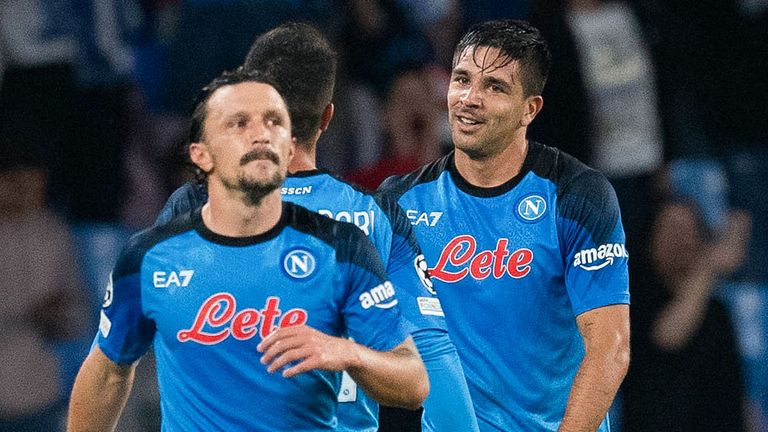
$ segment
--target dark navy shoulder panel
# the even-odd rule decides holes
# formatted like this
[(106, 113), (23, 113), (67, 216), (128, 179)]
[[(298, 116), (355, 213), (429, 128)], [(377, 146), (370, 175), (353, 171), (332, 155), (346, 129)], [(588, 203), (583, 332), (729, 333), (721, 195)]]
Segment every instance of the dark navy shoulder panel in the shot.
[(405, 239), (410, 247), (415, 251), (421, 251), (417, 241), (411, 224), (406, 214), (391, 195), (382, 192), (378, 192), (373, 196), (376, 203), (389, 220), (394, 235), (397, 235)]
[(392, 176), (383, 181), (377, 192), (391, 196), (394, 201), (398, 201), (402, 194), (419, 184), (426, 183), (436, 180), (443, 172), (447, 170), (451, 163), (453, 155), (453, 151), (450, 154), (434, 161), (413, 172), (403, 175)]
[(411, 226), (410, 222), (405, 213), (397, 203), (393, 196), (379, 191), (373, 193), (357, 186), (329, 172), (322, 170), (315, 170), (314, 173), (328, 176), (363, 196), (371, 198), (387, 218), (393, 234), (398, 235), (405, 238), (411, 248), (415, 251), (420, 251), (419, 247)]
[(208, 199), (206, 185), (194, 182), (187, 182), (172, 193), (162, 210), (161, 210), (155, 223), (156, 226), (167, 222), (182, 214), (193, 211), (203, 206)]
[(287, 215), (286, 225), (299, 231), (317, 238), (334, 248), (338, 262), (349, 262), (367, 270), (383, 279), (385, 278), (386, 272), (378, 253), (369, 238), (355, 225), (351, 223), (338, 221), (329, 218), (292, 203), (285, 203)]
[(190, 230), (194, 229), (193, 217), (190, 211), (171, 220), (167, 223), (163, 225), (150, 227), (135, 234), (129, 238), (118, 259), (113, 274), (113, 280), (117, 280), (121, 277), (129, 274), (136, 273), (140, 270), (141, 263), (146, 252), (154, 246), (163, 241), (174, 236)]
[(588, 231), (596, 244), (605, 243), (612, 233), (620, 217), (618, 202), (613, 188), (604, 175), (558, 149), (531, 142), (531, 149), (539, 154), (531, 160), (531, 170), (537, 175), (553, 182), (557, 186), (558, 212), (561, 217), (575, 221)]

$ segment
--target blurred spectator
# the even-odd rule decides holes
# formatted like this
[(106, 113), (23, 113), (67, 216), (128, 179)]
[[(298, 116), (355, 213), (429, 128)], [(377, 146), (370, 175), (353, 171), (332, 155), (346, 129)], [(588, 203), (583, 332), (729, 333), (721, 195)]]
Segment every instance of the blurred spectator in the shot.
[(185, 0), (179, 2), (177, 22), (170, 52), (166, 108), (175, 114), (186, 116), (190, 110), (199, 89), (224, 70), (237, 67), (245, 56), (255, 36), (286, 21), (305, 21), (318, 22), (320, 28), (325, 28), (333, 15), (332, 0)]
[[(624, 414), (623, 419), (623, 432), (646, 431), (737, 432), (745, 430), (744, 412), (745, 392), (740, 360), (731, 317), (722, 302), (713, 295), (721, 280), (740, 266), (744, 258), (750, 234), (750, 217), (742, 211), (728, 210), (725, 215), (707, 216), (702, 210), (710, 201), (678, 196), (661, 200), (649, 223), (648, 252), (645, 270), (634, 273), (632, 313), (633, 341), (633, 358), (623, 391)], [(721, 219), (722, 225), (711, 225)]]
[(382, 101), (400, 71), (417, 68), (432, 61), (432, 54), (428, 40), (417, 24), (412, 12), (394, 0), (342, 0), (337, 5), (341, 20), (337, 24), (337, 43), (340, 53), (339, 84), (336, 97), (336, 118), (319, 144), (318, 164), (324, 168), (339, 172), (349, 171), (373, 164), (381, 158), (384, 142), (383, 129), (379, 123)]
[(508, 0), (500, 2), (495, 0), (464, 0), (465, 18), (468, 26), (482, 22), (487, 20), (505, 18), (528, 20), (532, 1), (530, 0)]
[(22, 154), (49, 166), (54, 165), (59, 159), (69, 137), (70, 116), (73, 111), (73, 67), (77, 53), (77, 44), (72, 32), (76, 25), (69, 14), (61, 14), (63, 0), (5, 0), (0, 3), (0, 44), (5, 70), (0, 91), (0, 146), (15, 154)]
[(73, 32), (77, 45), (75, 102), (70, 129), (71, 138), (61, 153), (56, 168), (52, 173), (52, 197), (55, 203), (77, 222), (113, 222), (118, 220), (125, 191), (125, 183), (123, 157), (128, 129), (128, 94), (133, 85), (132, 74), (135, 62), (132, 45), (141, 17), (135, 0), (69, 0), (69, 10), (64, 13), (76, 20), (77, 25)]
[(539, 25), (550, 43), (553, 59), (552, 69), (543, 93), (545, 106), (532, 126), (531, 137), (544, 142), (551, 142), (602, 172), (608, 177), (617, 193), (630, 249), (641, 234), (637, 229), (649, 204), (649, 192), (654, 173), (663, 163), (664, 139), (653, 58), (635, 10), (626, 1), (592, 0), (578, 0), (558, 1), (540, 0), (534, 3), (534, 23)]
[[(349, 173), (344, 177), (349, 181), (368, 190), (375, 190), (383, 180), (392, 175), (410, 172), (443, 155), (443, 145), (450, 136), (444, 133), (446, 118), (444, 99), (444, 93), (437, 90), (434, 80), (441, 78), (432, 74), (428, 68), (405, 72), (396, 79), (388, 95), (382, 115), (382, 122), (388, 144), (385, 148), (385, 153), (378, 162), (372, 165)], [(447, 80), (442, 81), (447, 85)]]
[[(45, 173), (41, 168), (22, 166), (4, 167), (0, 173), (0, 255), (0, 326), (3, 330), (0, 350), (0, 432), (61, 431), (64, 402), (69, 384), (61, 374), (60, 364), (51, 345), (54, 341), (85, 336), (88, 316), (85, 297), (80, 285), (79, 273), (67, 227), (59, 218), (45, 208)], [(3, 155), (3, 164), (9, 164), (8, 153)]]

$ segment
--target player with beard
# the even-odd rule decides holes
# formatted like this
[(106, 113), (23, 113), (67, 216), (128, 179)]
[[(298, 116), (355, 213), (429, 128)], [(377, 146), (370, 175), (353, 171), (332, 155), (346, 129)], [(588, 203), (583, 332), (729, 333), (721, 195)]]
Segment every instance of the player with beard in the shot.
[[(389, 277), (397, 289), (402, 314), (429, 374), (431, 392), (424, 404), (424, 413), (379, 406), (362, 391), (358, 391), (354, 381), (346, 376), (339, 396), (339, 431), (390, 431), (405, 432), (410, 430), (471, 432), (478, 429), (464, 376), (456, 350), (448, 335), (442, 310), (426, 273), (427, 266), (407, 217), (392, 199), (363, 192), (322, 170), (318, 170), (315, 161), (318, 140), (333, 118), (334, 106), (331, 102), (334, 90), (336, 67), (336, 55), (325, 37), (316, 29), (306, 24), (286, 23), (258, 37), (246, 58), (243, 68), (268, 74), (281, 88), (291, 114), (294, 135), (297, 140), (296, 155), (288, 166), (289, 174), (282, 189), (284, 200), (294, 202), (332, 218), (355, 223), (368, 235), (385, 263)], [(195, 210), (206, 201), (205, 185), (187, 183), (173, 193), (156, 222), (163, 223), (180, 214)]]
[(103, 306), (96, 343), (77, 376), (70, 404), (68, 431), (113, 430), (132, 385), (134, 367), (150, 345), (154, 345), (160, 391), (163, 430), (198, 430), (215, 431), (336, 430), (336, 399), (344, 370), (378, 402), (414, 409), (421, 405), (429, 390), (427, 374), (401, 318), (397, 296), (369, 239), (353, 225), (337, 222), (281, 200), (280, 189), (295, 149), (287, 106), (278, 92), (264, 77), (239, 71), (222, 75), (204, 89), (193, 116), (189, 153), (192, 161), (207, 175), (208, 201), (201, 209), (135, 235), (123, 250), (114, 269)]
[(407, 212), (419, 215), (441, 214), (440, 219), (417, 217), (414, 229), (428, 261), (434, 265), (430, 272), (443, 306), (450, 334), (460, 354), (481, 431), (609, 431), (606, 413), (625, 375), (629, 361), (629, 297), (627, 263), (628, 256), (615, 193), (604, 176), (557, 149), (527, 140), (525, 131), (543, 107), (542, 92), (551, 61), (548, 49), (538, 30), (522, 21), (500, 20), (477, 24), (462, 37), (454, 52), (453, 68), (447, 99), (454, 151), (413, 173), (388, 179), (380, 189), (392, 195)]

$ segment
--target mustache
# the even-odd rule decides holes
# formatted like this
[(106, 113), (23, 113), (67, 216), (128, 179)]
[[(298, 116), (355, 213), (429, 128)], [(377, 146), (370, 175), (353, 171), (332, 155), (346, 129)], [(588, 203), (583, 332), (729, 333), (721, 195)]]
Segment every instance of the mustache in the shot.
[(273, 162), (277, 165), (279, 165), (280, 161), (278, 154), (270, 150), (266, 149), (256, 149), (246, 154), (241, 158), (240, 163), (241, 166), (245, 165), (252, 161), (257, 160), (269, 160)]

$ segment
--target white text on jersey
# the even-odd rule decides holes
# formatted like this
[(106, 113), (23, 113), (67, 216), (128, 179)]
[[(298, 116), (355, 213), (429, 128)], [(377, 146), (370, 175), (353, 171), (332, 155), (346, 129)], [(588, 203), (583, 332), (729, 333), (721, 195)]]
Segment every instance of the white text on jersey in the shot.
[(338, 221), (349, 222), (353, 223), (365, 233), (365, 234), (370, 236), (372, 234), (375, 220), (374, 216), (375, 214), (373, 210), (365, 211), (341, 211), (335, 214), (329, 210), (325, 209), (321, 209), (316, 212), (322, 215)]
[(188, 286), (194, 273), (194, 270), (182, 270), (178, 272), (173, 271), (169, 272), (157, 271), (153, 272), (153, 286), (156, 288), (167, 288), (171, 286), (186, 287)]
[(628, 258), (629, 256), (624, 244), (614, 243), (612, 244), (603, 244), (596, 248), (587, 249), (577, 252), (574, 256), (573, 266), (581, 268), (588, 271), (594, 271), (613, 264), (615, 258)]
[(383, 309), (388, 309), (394, 307), (399, 301), (395, 298), (395, 289), (391, 282), (385, 280), (385, 282), (361, 294), (359, 297), (363, 309), (368, 309), (374, 306)]
[(411, 221), (411, 225), (418, 225), (423, 224), (432, 227), (436, 225), (443, 214), (443, 212), (431, 211), (433, 212), (420, 212), (417, 210), (410, 209), (405, 212), (407, 216)]
[(312, 193), (312, 186), (305, 186), (303, 187), (281, 187), (281, 195), (304, 195)]

